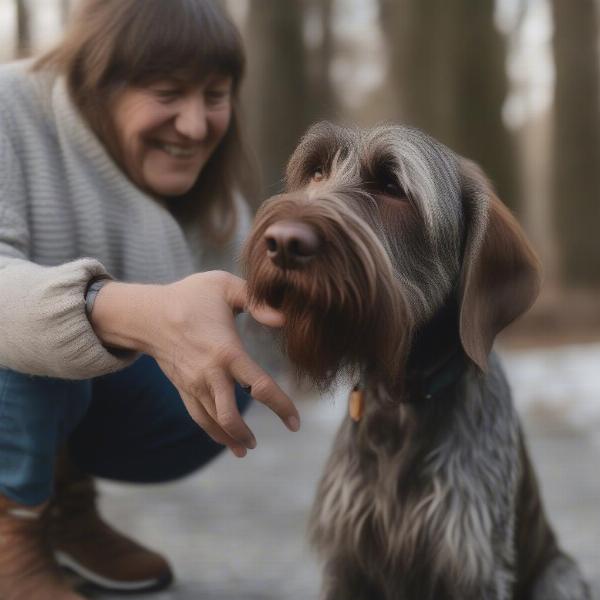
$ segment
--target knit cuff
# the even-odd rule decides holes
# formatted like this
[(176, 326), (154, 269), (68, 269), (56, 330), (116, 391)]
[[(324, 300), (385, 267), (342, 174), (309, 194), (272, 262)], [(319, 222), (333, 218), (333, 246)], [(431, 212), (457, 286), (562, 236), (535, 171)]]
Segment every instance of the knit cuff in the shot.
[(0, 365), (21, 372), (67, 379), (87, 379), (119, 370), (129, 365), (139, 356), (133, 351), (112, 351), (103, 346), (93, 329), (86, 315), (84, 294), (89, 281), (100, 277), (111, 277), (96, 259), (81, 259), (54, 267), (45, 267), (22, 260), (12, 261), (0, 270), (0, 320), (2, 332), (0, 336)]

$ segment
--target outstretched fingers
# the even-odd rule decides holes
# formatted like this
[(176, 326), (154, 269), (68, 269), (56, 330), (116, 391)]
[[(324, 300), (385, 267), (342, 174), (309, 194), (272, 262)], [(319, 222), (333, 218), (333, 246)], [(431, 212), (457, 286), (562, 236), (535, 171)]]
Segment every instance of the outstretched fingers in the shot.
[(224, 430), (209, 413), (200, 400), (188, 394), (182, 393), (182, 398), (192, 419), (217, 443), (227, 447), (232, 451), (234, 455), (240, 458), (244, 457), (247, 452), (246, 448), (238, 441), (226, 433)]
[(295, 405), (268, 374), (243, 352), (231, 361), (229, 370), (232, 375), (244, 388), (248, 389), (253, 398), (265, 405), (278, 415), (290, 431), (298, 431), (300, 427), (300, 417)]
[[(150, 348), (163, 370), (180, 392), (191, 416), (216, 442), (230, 447), (237, 456), (245, 456), (246, 450), (256, 447), (255, 437), (241, 416), (235, 397), (235, 381), (247, 389), (252, 396), (275, 412), (293, 432), (299, 430), (299, 416), (295, 406), (274, 381), (247, 354), (235, 328), (234, 314), (247, 307), (247, 287), (244, 280), (224, 272), (209, 272), (193, 275), (168, 287), (169, 311), (165, 311), (165, 328), (168, 334)], [(276, 312), (265, 310), (260, 318), (275, 324), (278, 318)]]
[(220, 372), (214, 372), (210, 378), (210, 391), (214, 400), (214, 414), (211, 415), (214, 419), (225, 432), (229, 436), (249, 449), (256, 448), (256, 439), (252, 432), (243, 419), (239, 411), (235, 397), (235, 388), (233, 382)]

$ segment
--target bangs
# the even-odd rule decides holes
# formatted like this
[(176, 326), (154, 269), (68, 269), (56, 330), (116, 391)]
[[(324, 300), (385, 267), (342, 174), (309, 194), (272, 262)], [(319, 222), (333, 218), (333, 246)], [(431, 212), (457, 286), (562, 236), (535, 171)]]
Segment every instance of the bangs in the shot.
[(111, 62), (110, 80), (124, 81), (134, 84), (141, 84), (158, 79), (168, 78), (176, 74), (192, 81), (201, 81), (213, 73), (232, 76), (235, 88), (243, 75), (245, 64), (242, 42), (235, 26), (215, 1), (179, 0), (144, 0), (137, 3), (135, 14), (131, 14), (122, 24), (122, 30), (117, 37)]

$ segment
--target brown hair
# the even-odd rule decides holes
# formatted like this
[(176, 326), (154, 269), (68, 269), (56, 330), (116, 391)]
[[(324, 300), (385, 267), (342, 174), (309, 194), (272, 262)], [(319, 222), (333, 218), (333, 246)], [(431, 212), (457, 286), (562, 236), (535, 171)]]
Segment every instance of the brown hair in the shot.
[(143, 85), (157, 79), (168, 78), (175, 73), (198, 83), (211, 73), (227, 74), (233, 78), (233, 106), (230, 126), (221, 143), (205, 166), (192, 190), (168, 205), (173, 214), (183, 222), (197, 221), (203, 232), (214, 241), (227, 241), (236, 226), (236, 214), (233, 195), (239, 189), (247, 198), (257, 191), (251, 164), (240, 128), (239, 88), (245, 69), (245, 55), (238, 30), (215, 0), (82, 0), (60, 44), (36, 62), (34, 69), (53, 68), (65, 75), (71, 97), (85, 119), (117, 163), (122, 167), (112, 122), (106, 117), (110, 100), (126, 85)]

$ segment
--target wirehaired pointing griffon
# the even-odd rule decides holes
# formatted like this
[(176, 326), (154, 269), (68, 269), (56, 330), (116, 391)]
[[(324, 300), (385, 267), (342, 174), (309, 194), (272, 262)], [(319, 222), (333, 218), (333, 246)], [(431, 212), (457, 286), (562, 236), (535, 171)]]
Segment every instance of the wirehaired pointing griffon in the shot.
[(286, 353), (301, 373), (323, 387), (343, 373), (353, 375), (357, 384), (351, 395), (350, 415), (343, 421), (321, 480), (311, 518), (311, 536), (325, 564), (321, 600), (589, 600), (589, 591), (576, 564), (560, 549), (546, 516), (505, 376), (492, 349), (495, 335), (532, 305), (540, 285), (539, 263), (516, 221), (496, 197), (480, 168), (420, 131), (395, 125), (357, 131), (322, 122), (308, 131), (288, 163), (287, 191), (262, 205), (243, 253), (252, 300), (278, 307), (287, 318), (281, 335)]

